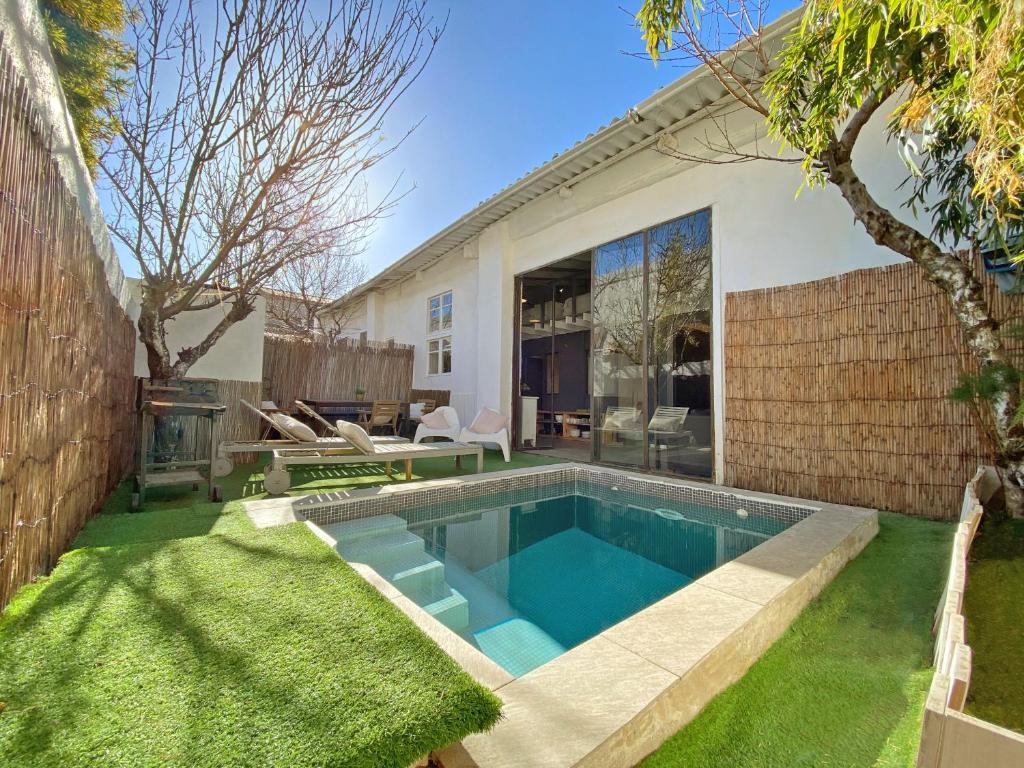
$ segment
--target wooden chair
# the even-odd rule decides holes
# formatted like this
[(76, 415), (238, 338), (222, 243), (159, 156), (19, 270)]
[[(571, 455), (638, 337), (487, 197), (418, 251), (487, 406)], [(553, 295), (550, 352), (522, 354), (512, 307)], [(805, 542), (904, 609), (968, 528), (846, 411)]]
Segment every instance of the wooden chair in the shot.
[(389, 400), (378, 400), (373, 403), (371, 412), (360, 414), (358, 423), (370, 434), (375, 429), (390, 429), (392, 435), (397, 435), (397, 429), (399, 418), (401, 414), (401, 401)]

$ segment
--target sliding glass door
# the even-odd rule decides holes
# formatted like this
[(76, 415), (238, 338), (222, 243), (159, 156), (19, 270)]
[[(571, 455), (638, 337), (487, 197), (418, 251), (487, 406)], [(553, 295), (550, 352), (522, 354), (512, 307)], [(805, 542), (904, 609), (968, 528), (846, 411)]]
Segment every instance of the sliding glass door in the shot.
[(595, 249), (593, 263), (592, 294), (593, 319), (592, 342), (593, 377), (592, 421), (600, 426), (593, 432), (595, 458), (600, 461), (636, 466), (645, 466), (644, 418), (649, 373), (645, 363), (644, 324), (645, 282), (644, 234), (637, 234)]
[(710, 211), (705, 210), (656, 227), (648, 232), (648, 338), (649, 358), (652, 372), (650, 381), (648, 429), (649, 467), (686, 475), (710, 477), (712, 472), (712, 427), (711, 305), (712, 299), (710, 224)]
[(593, 393), (594, 457), (600, 461), (706, 477), (712, 474), (711, 281), (710, 210), (703, 210), (595, 249), (593, 272)]

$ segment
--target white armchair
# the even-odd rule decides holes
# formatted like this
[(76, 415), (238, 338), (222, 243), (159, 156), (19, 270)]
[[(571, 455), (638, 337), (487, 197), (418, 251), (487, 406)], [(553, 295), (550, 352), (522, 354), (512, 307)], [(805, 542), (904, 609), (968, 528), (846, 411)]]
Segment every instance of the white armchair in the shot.
[(414, 443), (419, 443), (427, 437), (442, 437), (454, 441), (458, 440), (461, 427), (458, 415), (454, 408), (447, 406), (442, 406), (429, 413), (422, 416), (414, 437)]
[(503, 415), (487, 407), (481, 409), (470, 426), (461, 430), (457, 442), (467, 443), (496, 444), (501, 448), (505, 462), (510, 462), (510, 451), (507, 420)]

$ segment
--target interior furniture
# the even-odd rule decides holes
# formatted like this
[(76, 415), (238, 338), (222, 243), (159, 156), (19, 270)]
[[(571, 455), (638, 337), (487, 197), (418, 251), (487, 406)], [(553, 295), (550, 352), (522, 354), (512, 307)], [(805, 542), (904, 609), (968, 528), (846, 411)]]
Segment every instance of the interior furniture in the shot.
[[(588, 410), (578, 409), (574, 410), (538, 410), (535, 422), (537, 431), (563, 439), (586, 441), (590, 439), (590, 434), (583, 435), (584, 432), (589, 433), (591, 428), (591, 416)], [(579, 430), (580, 434), (575, 436), (571, 433), (573, 429)]]
[(538, 415), (538, 404), (539, 398), (536, 396), (521, 396), (520, 401), (520, 427), (519, 431), (521, 444), (525, 446), (528, 444), (532, 447), (536, 447), (537, 441)]

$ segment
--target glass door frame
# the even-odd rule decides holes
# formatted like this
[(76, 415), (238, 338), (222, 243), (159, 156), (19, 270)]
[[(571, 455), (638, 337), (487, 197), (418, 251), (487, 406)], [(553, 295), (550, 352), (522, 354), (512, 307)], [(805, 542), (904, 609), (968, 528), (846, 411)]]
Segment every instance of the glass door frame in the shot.
[[(719, 398), (724, 392), (715, 380), (717, 335), (722, 330), (715, 322), (714, 305), (715, 243), (713, 206), (708, 205), (659, 222), (586, 250), (591, 254), (590, 293), (592, 318), (596, 318), (594, 290), (598, 265), (597, 250), (602, 246), (639, 234), (643, 239), (642, 302), (644, 317), (641, 348), (646, 376), (650, 377), (649, 348), (649, 337), (653, 327), (649, 318), (650, 308), (650, 237), (652, 231), (663, 225), (706, 211), (708, 216), (710, 258), (709, 279), (712, 294), (710, 307), (712, 336), (709, 351), (709, 363), (711, 374), (709, 413), (711, 464), (709, 477), (650, 467), (649, 423), (650, 395), (649, 379), (642, 388), (641, 399), (645, 417), (642, 422), (643, 465), (624, 467), (656, 475), (677, 478), (689, 478), (704, 482), (714, 482), (718, 468), (716, 414)], [(521, 415), (522, 337), (521, 333), (523, 286), (529, 279), (528, 272), (514, 275), (514, 288), (512, 384), (513, 447), (521, 450)], [(594, 390), (596, 375), (593, 366), (595, 357), (592, 331), (589, 363), (592, 377), (589, 394), (590, 404), (590, 464), (622, 469), (625, 465), (598, 459), (595, 440), (600, 439), (599, 418)]]
[[(717, 468), (716, 431), (715, 424), (717, 405), (715, 371), (716, 328), (714, 321), (714, 224), (713, 207), (708, 205), (648, 226), (592, 248), (591, 279), (591, 310), (596, 329), (596, 303), (594, 290), (597, 283), (598, 258), (596, 253), (601, 247), (638, 235), (642, 237), (642, 282), (641, 297), (643, 314), (641, 348), (645, 379), (640, 398), (644, 414), (642, 421), (642, 465), (628, 465), (597, 459), (596, 441), (599, 430), (595, 427), (598, 423), (597, 404), (591, 387), (591, 463), (601, 466), (630, 469), (668, 477), (690, 478), (703, 482), (714, 482)], [(692, 475), (651, 467), (649, 438), (650, 410), (650, 386), (651, 364), (649, 359), (650, 335), (653, 330), (654, 319), (650, 315), (650, 238), (652, 232), (662, 226), (704, 212), (708, 214), (708, 233), (710, 253), (709, 274), (708, 278), (711, 292), (711, 342), (709, 348), (709, 361), (711, 373), (709, 408), (711, 463), (709, 476)], [(592, 341), (591, 348), (591, 366), (595, 359)], [(593, 377), (596, 382), (596, 370)]]
[[(559, 279), (531, 278), (528, 272), (515, 275), (514, 280), (513, 316), (514, 326), (512, 357), (512, 427), (511, 438), (513, 447), (517, 450), (530, 450), (539, 449), (539, 432), (532, 449), (524, 449), (521, 440), (522, 397), (521, 386), (523, 373), (522, 338), (522, 311), (525, 287), (530, 284), (537, 285), (550, 284), (552, 311), (549, 355), (553, 361), (556, 353), (557, 330), (555, 316), (556, 291)], [(591, 385), (588, 392), (591, 416), (590, 437), (590, 453), (589, 462), (594, 463), (594, 447), (595, 431), (593, 427), (593, 399)], [(576, 288), (583, 283), (574, 280), (568, 281), (572, 288), (573, 311), (576, 311), (579, 294)], [(590, 377), (592, 370), (592, 361), (588, 355), (585, 379)], [(557, 398), (557, 393), (551, 393), (554, 405)], [(588, 279), (593, 278), (593, 265)], [(552, 421), (554, 418), (554, 410), (552, 410)]]

